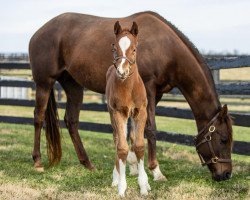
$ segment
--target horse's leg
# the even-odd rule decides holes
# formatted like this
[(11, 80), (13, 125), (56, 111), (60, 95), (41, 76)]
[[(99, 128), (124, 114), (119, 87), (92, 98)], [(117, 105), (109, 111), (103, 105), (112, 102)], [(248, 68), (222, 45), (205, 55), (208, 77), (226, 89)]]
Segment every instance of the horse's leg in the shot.
[(65, 75), (58, 80), (62, 86), (65, 91), (67, 98), (66, 108), (64, 120), (67, 128), (68, 128), (69, 132), (71, 138), (80, 163), (84, 165), (84, 166), (89, 169), (93, 171), (94, 167), (90, 161), (83, 145), (78, 131), (79, 119), (80, 109), (82, 104), (83, 96), (83, 88), (76, 82), (73, 79), (70, 75)]
[(114, 134), (113, 135), (116, 148), (116, 157), (115, 166), (113, 172), (113, 179), (112, 186), (116, 185), (116, 181), (118, 178), (118, 192), (121, 197), (124, 197), (127, 186), (126, 179), (126, 161), (128, 153), (129, 148), (126, 140), (127, 132), (127, 118), (118, 112), (112, 112), (114, 113), (110, 113), (112, 125), (114, 130)]
[(134, 148), (135, 136), (135, 127), (133, 119), (131, 119), (131, 128), (130, 135), (131, 147), (128, 154), (127, 159), (129, 166), (130, 175), (137, 175), (138, 173), (138, 163), (137, 158), (135, 154), (134, 150), (133, 146)]
[(144, 140), (144, 129), (147, 117), (147, 113), (146, 108), (142, 108), (139, 112), (137, 116), (133, 119), (134, 121), (134, 130), (136, 131), (135, 134), (135, 138), (133, 146), (134, 151), (136, 155), (136, 157), (138, 161), (138, 183), (140, 187), (140, 191), (141, 195), (147, 195), (149, 190), (150, 190), (150, 186), (148, 182), (148, 177), (145, 171), (144, 166), (144, 153), (145, 149)]
[(37, 171), (44, 171), (43, 167), (41, 163), (40, 141), (41, 131), (45, 117), (45, 113), (47, 106), (48, 101), (53, 84), (49, 85), (41, 85), (37, 84), (36, 87), (36, 97), (34, 115), (34, 123), (35, 131), (34, 142), (34, 146), (32, 155), (34, 162), (34, 166)]
[(148, 144), (148, 166), (151, 171), (152, 171), (154, 178), (155, 181), (161, 181), (166, 180), (166, 178), (162, 173), (159, 166), (158, 162), (156, 158), (156, 130), (155, 115), (155, 111), (156, 105), (161, 98), (161, 95), (157, 95), (156, 92), (155, 86), (149, 83), (145, 85), (147, 93), (148, 104), (147, 109), (147, 119), (145, 129), (145, 133), (147, 138)]

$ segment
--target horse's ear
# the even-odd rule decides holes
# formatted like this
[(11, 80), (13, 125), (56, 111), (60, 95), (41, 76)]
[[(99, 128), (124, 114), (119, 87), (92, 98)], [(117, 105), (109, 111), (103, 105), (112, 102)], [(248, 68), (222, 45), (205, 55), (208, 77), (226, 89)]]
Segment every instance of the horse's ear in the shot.
[(223, 119), (228, 115), (228, 108), (226, 103), (222, 108), (219, 114), (219, 116), (222, 120)]
[(135, 36), (137, 36), (138, 32), (138, 26), (136, 22), (133, 22), (133, 24), (130, 31), (132, 35), (133, 34)]
[(114, 26), (114, 32), (117, 36), (120, 32), (121, 34), (122, 29), (120, 25), (119, 21), (116, 21), (115, 25)]

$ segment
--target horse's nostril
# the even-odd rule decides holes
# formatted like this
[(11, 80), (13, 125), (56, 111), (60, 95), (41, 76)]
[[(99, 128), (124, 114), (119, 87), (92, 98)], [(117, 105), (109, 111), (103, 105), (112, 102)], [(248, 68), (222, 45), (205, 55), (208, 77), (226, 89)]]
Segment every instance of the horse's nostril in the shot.
[(222, 179), (223, 178), (219, 175), (216, 175), (212, 178), (216, 181), (221, 181)]

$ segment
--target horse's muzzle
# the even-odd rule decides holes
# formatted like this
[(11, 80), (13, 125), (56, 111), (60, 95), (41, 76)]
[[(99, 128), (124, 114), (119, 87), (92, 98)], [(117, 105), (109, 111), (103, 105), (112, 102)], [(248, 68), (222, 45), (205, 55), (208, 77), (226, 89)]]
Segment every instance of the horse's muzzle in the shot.
[(221, 181), (227, 180), (231, 178), (232, 176), (232, 174), (231, 173), (226, 171), (227, 172), (225, 172), (221, 175), (215, 175), (213, 176), (213, 180), (218, 181), (218, 182)]

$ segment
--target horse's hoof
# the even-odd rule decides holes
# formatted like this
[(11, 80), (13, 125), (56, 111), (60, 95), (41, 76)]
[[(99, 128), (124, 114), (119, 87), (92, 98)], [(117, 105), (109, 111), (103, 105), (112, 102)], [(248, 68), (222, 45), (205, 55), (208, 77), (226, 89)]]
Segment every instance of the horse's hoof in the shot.
[(42, 167), (35, 167), (35, 170), (38, 172), (44, 172), (44, 168)]
[(143, 191), (141, 188), (140, 192), (141, 196), (147, 196), (148, 194), (148, 190), (147, 189), (143, 189)]
[(156, 177), (155, 176), (154, 181), (160, 182), (163, 182), (167, 180), (167, 178), (163, 175), (160, 176)]
[(80, 163), (84, 165), (84, 167), (90, 170), (91, 171), (95, 171), (96, 169), (94, 165), (88, 160), (86, 161), (80, 161)]
[(133, 165), (129, 165), (129, 172), (130, 170), (129, 175), (134, 176), (138, 175), (138, 169), (137, 164), (131, 164)]
[(94, 165), (90, 164), (92, 165), (86, 168), (93, 172), (97, 171), (97, 170)]
[(39, 160), (34, 163), (34, 167), (37, 172), (44, 172), (44, 169), (42, 165), (40, 160)]
[(153, 175), (154, 177), (154, 181), (166, 181), (167, 180), (165, 176), (164, 176), (160, 170), (159, 166), (156, 167), (156, 168), (152, 170)]

